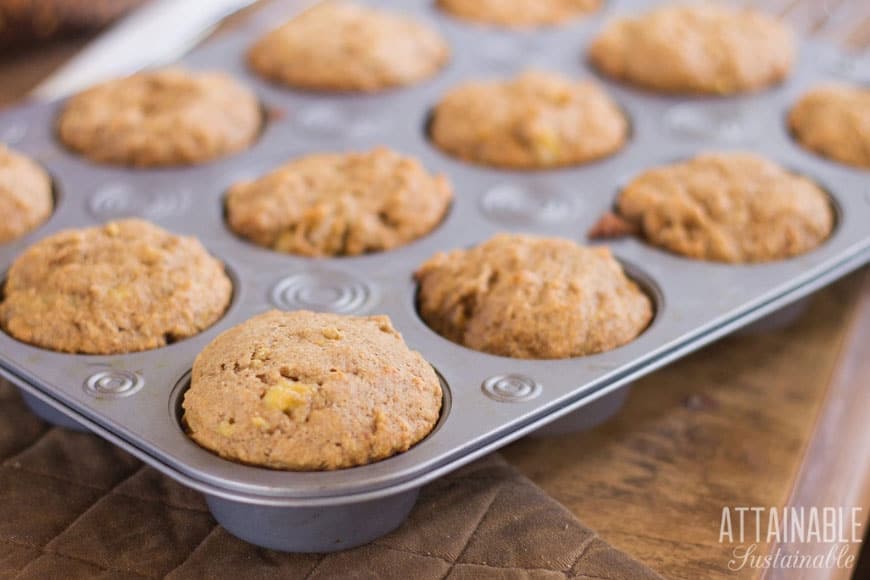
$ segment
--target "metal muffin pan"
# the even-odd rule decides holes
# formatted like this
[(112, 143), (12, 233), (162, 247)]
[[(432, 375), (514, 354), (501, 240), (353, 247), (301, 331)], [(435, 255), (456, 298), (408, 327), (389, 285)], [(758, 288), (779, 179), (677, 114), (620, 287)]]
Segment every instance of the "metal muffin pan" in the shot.
[[(804, 43), (794, 74), (785, 85), (757, 95), (725, 99), (678, 99), (644, 93), (600, 79), (630, 117), (633, 129), (629, 144), (613, 157), (585, 166), (550, 171), (514, 172), (470, 165), (444, 155), (429, 143), (424, 129), (430, 109), (448, 89), (470, 79), (509, 76), (531, 66), (560, 71), (572, 77), (595, 77), (584, 61), (585, 46), (606, 17), (639, 3), (611, 1), (600, 14), (565, 27), (534, 32), (514, 32), (470, 25), (439, 14), (428, 0), (383, 0), (378, 5), (417, 16), (440, 29), (454, 49), (451, 64), (433, 79), (414, 87), (368, 96), (303, 93), (268, 84), (245, 69), (244, 49), (270, 26), (289, 17), (303, 2), (277, 1), (243, 25), (190, 54), (183, 62), (189, 67), (227, 70), (256, 91), (271, 114), (259, 141), (250, 150), (213, 164), (191, 168), (136, 170), (91, 164), (64, 149), (54, 137), (54, 123), (60, 104), (32, 104), (0, 113), (0, 138), (42, 163), (56, 179), (58, 206), (48, 223), (23, 239), (0, 247), (0, 273), (30, 244), (56, 231), (132, 215), (147, 218), (174, 232), (196, 236), (225, 264), (236, 285), (232, 304), (218, 324), (196, 336), (153, 351), (114, 356), (69, 355), (31, 347), (0, 332), (0, 369), (43, 414), (54, 411), (117, 444), (178, 481), (204, 493), (216, 518), (231, 532), (252, 543), (286, 551), (331, 551), (365, 543), (397, 527), (406, 517), (421, 485), (585, 406), (594, 410), (585, 420), (611, 414), (615, 405), (600, 402), (631, 381), (805, 295), (870, 261), (870, 173), (815, 157), (792, 142), (783, 119), (788, 107), (806, 89), (824, 79), (842, 78), (844, 57), (825, 47)], [(738, 148), (755, 151), (818, 180), (829, 190), (839, 217), (833, 236), (815, 251), (790, 260), (758, 265), (728, 265), (683, 259), (630, 238), (611, 242), (614, 253), (656, 302), (656, 318), (634, 342), (606, 353), (566, 360), (516, 360), (473, 351), (439, 337), (416, 315), (413, 271), (436, 251), (474, 245), (501, 231), (528, 232), (585, 241), (585, 232), (612, 205), (620, 185), (645, 168), (707, 150)], [(215, 335), (259, 312), (272, 308), (309, 308), (350, 314), (387, 313), (412, 348), (420, 350), (443, 377), (446, 398), (439, 426), (409, 452), (370, 465), (331, 472), (282, 472), (228, 462), (196, 445), (182, 430), (178, 407), (194, 357)], [(296, 156), (312, 152), (363, 150), (383, 144), (420, 159), (429, 170), (446, 174), (455, 186), (455, 201), (443, 224), (434, 233), (395, 251), (350, 258), (308, 259), (261, 249), (231, 234), (223, 220), (223, 198), (229, 186), (240, 179), (255, 177)]]

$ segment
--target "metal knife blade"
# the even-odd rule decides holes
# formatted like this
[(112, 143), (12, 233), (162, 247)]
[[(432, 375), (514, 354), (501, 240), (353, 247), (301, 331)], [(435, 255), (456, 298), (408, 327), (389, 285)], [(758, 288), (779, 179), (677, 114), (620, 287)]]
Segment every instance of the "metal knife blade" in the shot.
[(32, 97), (42, 100), (54, 100), (113, 77), (129, 74), (145, 68), (174, 61), (190, 49), (226, 17), (250, 4), (256, 0), (153, 0), (123, 19), (88, 45), (65, 65), (37, 86), (31, 93)]

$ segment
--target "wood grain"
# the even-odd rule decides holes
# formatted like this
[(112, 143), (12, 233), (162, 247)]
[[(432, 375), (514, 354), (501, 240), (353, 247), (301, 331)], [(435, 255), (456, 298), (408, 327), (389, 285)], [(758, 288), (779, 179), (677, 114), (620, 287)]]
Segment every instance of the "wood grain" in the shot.
[[(835, 437), (862, 429), (870, 422), (870, 409), (858, 403), (867, 390), (866, 375), (846, 386), (831, 382), (848, 344), (850, 355), (865, 345), (850, 325), (861, 296), (870, 301), (870, 272), (852, 276), (814, 296), (810, 309), (794, 328), (751, 336), (729, 337), (636, 383), (625, 409), (611, 422), (591, 432), (544, 439), (525, 439), (504, 450), (504, 456), (610, 542), (670, 578), (732, 577), (755, 578), (758, 571), (729, 572), (727, 567), (732, 547), (718, 542), (721, 513), (724, 506), (786, 506), (797, 482), (806, 487), (802, 497), (824, 501), (826, 505), (864, 505), (867, 515), (867, 499), (855, 490), (868, 490), (866, 437), (838, 448), (842, 463), (825, 473), (826, 494), (809, 483), (808, 476), (826, 468), (825, 453), (808, 455), (807, 448), (818, 430), (832, 430)], [(827, 413), (817, 427), (817, 420), (829, 395), (852, 397), (843, 401), (852, 412), (848, 419)]]
[[(834, 371), (820, 415), (809, 443), (787, 504), (796, 508), (816, 506), (863, 506), (865, 511), (870, 509), (870, 485), (867, 480), (870, 469), (870, 384), (870, 290), (870, 269), (864, 274), (864, 289), (860, 297), (849, 327), (846, 340), (834, 367)], [(773, 579), (849, 578), (848, 571), (843, 569), (832, 575), (813, 570), (785, 573), (781, 570), (769, 573), (767, 577)], [(811, 550), (818, 552), (824, 550), (825, 546), (817, 543), (807, 547), (789, 542), (778, 545), (786, 553)], [(845, 520), (839, 531), (843, 537), (850, 537), (849, 522)], [(859, 544), (848, 544), (849, 554), (857, 557)]]

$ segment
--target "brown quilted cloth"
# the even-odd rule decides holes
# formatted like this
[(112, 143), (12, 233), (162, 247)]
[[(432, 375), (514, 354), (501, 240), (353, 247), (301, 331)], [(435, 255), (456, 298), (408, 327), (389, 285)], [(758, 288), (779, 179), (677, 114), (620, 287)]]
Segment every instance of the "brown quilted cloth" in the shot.
[(203, 578), (327, 578), (430, 579), (533, 578), (542, 580), (568, 578), (621, 579), (660, 578), (655, 573), (609, 545), (495, 454), (425, 487), (408, 522), (397, 531), (367, 546), (335, 554), (286, 554), (256, 548), (232, 537), (213, 521), (200, 494), (183, 487), (97, 437), (50, 427), (29, 413), (14, 388), (0, 380), (0, 578), (134, 578), (138, 577)]

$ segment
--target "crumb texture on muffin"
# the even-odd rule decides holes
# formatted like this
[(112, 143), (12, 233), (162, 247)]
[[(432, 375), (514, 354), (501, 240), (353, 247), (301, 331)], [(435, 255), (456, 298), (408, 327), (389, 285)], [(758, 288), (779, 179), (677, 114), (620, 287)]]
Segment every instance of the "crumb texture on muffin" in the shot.
[(436, 106), (430, 128), (431, 138), (436, 145), (448, 154), (473, 163), (515, 169), (538, 169), (581, 164), (610, 155), (622, 148), (628, 138), (628, 123), (621, 110), (597, 84), (589, 81), (575, 81), (554, 73), (530, 71), (509, 80), (468, 82), (450, 91)]
[(653, 316), (653, 306), (648, 296), (627, 276), (607, 247), (583, 247), (567, 239), (501, 234), (471, 249), (437, 254), (421, 266), (415, 275), (419, 284), (418, 305), (420, 315), (433, 330), (452, 341), (473, 349), (493, 354), (523, 359), (553, 359), (574, 357), (607, 351), (631, 341), (646, 328)]
[(195, 238), (176, 236), (146, 221), (131, 219), (107, 223), (103, 226), (63, 231), (43, 239), (26, 250), (9, 269), (0, 306), (0, 328), (18, 340), (54, 351), (89, 354), (117, 354), (153, 349), (198, 333), (219, 319), (231, 301), (232, 285), (221, 263), (210, 255)]
[(311, 90), (372, 92), (416, 83), (432, 76), (445, 65), (449, 58), (449, 47), (437, 32), (408, 17), (339, 0), (327, 0), (307, 10), (264, 36), (251, 47), (247, 55), (249, 66), (262, 77), (296, 88)]
[(216, 337), (197, 357), (193, 367), (191, 385), (183, 400), (184, 417), (190, 436), (202, 446), (230, 460), (278, 469), (311, 471), (340, 469), (378, 461), (409, 449), (431, 431), (439, 419), (443, 392), (437, 374), (418, 352), (410, 350), (387, 316), (354, 317), (305, 311), (272, 311), (256, 316)]
[(25, 235), (46, 221), (52, 212), (53, 206), (52, 183), (50, 177), (37, 163), (25, 156), (11, 150), (0, 144), (0, 217), (0, 243), (8, 242)]
[(849, 86), (840, 84), (817, 87), (802, 96), (789, 113), (789, 125), (798, 142), (808, 149), (828, 158), (857, 167), (870, 168), (870, 87)]
[(589, 56), (593, 65), (607, 75), (634, 85), (660, 92), (671, 93), (730, 94), (759, 90), (780, 82), (788, 76), (793, 64), (795, 48), (791, 31), (783, 23), (754, 9), (731, 7), (714, 3), (664, 5), (636, 17), (618, 18), (607, 24), (589, 48)]
[(229, 190), (226, 203), (228, 223), (235, 232), (259, 245), (284, 252), (308, 256), (347, 256), (393, 249), (427, 234), (443, 220), (452, 200), (452, 189), (445, 177), (430, 175), (417, 160), (382, 147), (367, 152), (340, 154), (313, 154), (292, 161), (256, 180), (237, 184)]
[(443, 10), (459, 18), (479, 23), (515, 28), (522, 28), (562, 24), (595, 11), (601, 6), (601, 0), (438, 0), (438, 6)]
[(72, 97), (66, 104), (58, 121), (58, 131), (61, 141), (68, 147), (95, 162), (140, 167), (189, 165), (203, 163), (246, 149), (256, 140), (262, 123), (262, 116), (258, 99), (251, 91), (224, 73), (214, 72), (196, 72), (174, 67), (155, 71), (149, 71), (99, 84)]
[(802, 254), (815, 248), (829, 236), (834, 224), (834, 212), (828, 196), (813, 180), (789, 172), (773, 162), (749, 153), (730, 152), (701, 155), (690, 160), (647, 170), (631, 181), (618, 196), (618, 210), (621, 216), (637, 225), (646, 239), (652, 244), (691, 258), (734, 263), (772, 261)]

